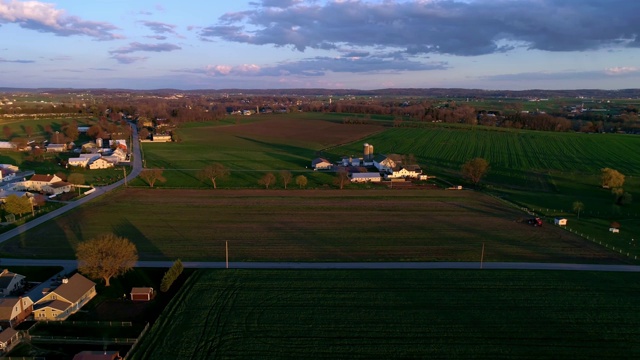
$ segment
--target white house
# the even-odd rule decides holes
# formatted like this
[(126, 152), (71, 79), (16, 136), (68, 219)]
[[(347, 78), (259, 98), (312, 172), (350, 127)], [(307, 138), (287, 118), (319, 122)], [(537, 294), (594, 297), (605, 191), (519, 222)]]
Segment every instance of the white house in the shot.
[(333, 164), (329, 161), (327, 159), (321, 158), (317, 158), (312, 161), (312, 167), (316, 170), (329, 170), (332, 168)]
[(103, 169), (110, 168), (114, 167), (114, 163), (110, 162), (103, 158), (98, 158), (89, 164), (89, 169)]
[(48, 175), (34, 174), (29, 180), (22, 182), (22, 186), (27, 190), (41, 192), (39, 191), (43, 191), (43, 187), (57, 182), (61, 182), (63, 180), (56, 175), (52, 175), (46, 174)]
[(422, 172), (421, 168), (415, 167), (403, 167), (397, 170), (392, 170), (390, 174), (388, 174), (385, 176), (387, 179), (391, 179), (408, 178), (420, 179)]
[(374, 159), (373, 161), (374, 165), (379, 171), (383, 172), (392, 172), (395, 167), (396, 169), (397, 163), (389, 157), (385, 155), (377, 155)]
[(52, 195), (58, 195), (72, 191), (73, 188), (73, 184), (67, 182), (61, 181), (50, 184), (42, 186), (42, 191), (47, 194)]
[(351, 176), (351, 182), (359, 183), (368, 182), (379, 182), (381, 181), (381, 177), (379, 173), (375, 172), (367, 172), (365, 173), (352, 173)]
[(25, 276), (11, 272), (8, 269), (4, 269), (0, 275), (0, 294), (3, 296), (8, 296), (13, 292), (23, 288), (26, 283)]
[(153, 134), (152, 137), (151, 141), (154, 142), (171, 142), (172, 140), (172, 139), (171, 135), (163, 134)]

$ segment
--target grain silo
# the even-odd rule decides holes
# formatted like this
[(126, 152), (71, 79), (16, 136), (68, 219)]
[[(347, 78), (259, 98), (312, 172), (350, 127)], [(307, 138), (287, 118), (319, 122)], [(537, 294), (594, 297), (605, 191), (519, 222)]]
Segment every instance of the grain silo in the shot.
[(365, 143), (363, 147), (363, 161), (366, 162), (368, 161), (369, 155), (369, 144), (367, 143)]

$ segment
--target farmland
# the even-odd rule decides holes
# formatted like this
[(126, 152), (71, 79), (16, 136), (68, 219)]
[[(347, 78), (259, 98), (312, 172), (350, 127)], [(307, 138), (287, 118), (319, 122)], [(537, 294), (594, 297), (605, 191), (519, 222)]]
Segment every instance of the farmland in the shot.
[(16, 257), (74, 258), (74, 248), (77, 243), (105, 232), (113, 232), (135, 242), (142, 260), (224, 260), (225, 241), (229, 241), (230, 261), (479, 261), (483, 242), (485, 246), (485, 261), (518, 261), (612, 263), (626, 262), (628, 258), (611, 252), (600, 246), (554, 226), (532, 227), (519, 222), (526, 214), (486, 195), (471, 191), (377, 190), (343, 191), (335, 190), (211, 190), (123, 189), (48, 222), (0, 245), (1, 256)]
[(535, 359), (548, 358), (603, 359), (639, 358), (640, 354), (640, 314), (637, 310), (638, 274), (622, 273), (501, 271), (277, 271), (209, 270), (195, 273), (141, 342), (130, 359), (169, 358), (248, 358), (276, 359), (374, 358)]

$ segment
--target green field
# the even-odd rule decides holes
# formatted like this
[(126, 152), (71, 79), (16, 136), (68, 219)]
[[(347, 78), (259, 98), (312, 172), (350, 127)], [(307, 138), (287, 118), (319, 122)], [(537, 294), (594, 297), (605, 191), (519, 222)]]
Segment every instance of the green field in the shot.
[(28, 231), (0, 245), (0, 254), (5, 257), (73, 258), (76, 244), (108, 231), (127, 238), (136, 244), (141, 260), (224, 260), (225, 241), (229, 241), (230, 261), (480, 261), (483, 242), (485, 246), (485, 261), (515, 261), (591, 263), (618, 263), (631, 261), (639, 252), (631, 253), (632, 257), (614, 253), (604, 247), (549, 224), (540, 228), (517, 222), (527, 216), (523, 212), (496, 199), (474, 191), (420, 190), (361, 190), (357, 191), (325, 190), (180, 190), (130, 188), (119, 190)]
[(464, 359), (630, 359), (640, 357), (640, 314), (637, 310), (637, 295), (640, 290), (639, 274), (630, 273), (557, 272), (549, 271), (337, 271), (270, 271), (217, 270), (198, 272), (192, 276), (129, 358), (134, 359), (215, 359), (224, 358), (297, 359), (307, 358), (320, 359), (348, 358), (352, 359), (431, 358)]

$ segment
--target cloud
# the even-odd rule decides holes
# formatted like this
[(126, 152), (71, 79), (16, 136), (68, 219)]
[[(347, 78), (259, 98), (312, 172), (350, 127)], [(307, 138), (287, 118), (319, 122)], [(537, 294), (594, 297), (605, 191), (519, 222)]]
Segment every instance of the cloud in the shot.
[(0, 58), (0, 63), (17, 63), (24, 64), (35, 63), (35, 61), (31, 60), (24, 60), (20, 59), (16, 60), (9, 60), (2, 58)]
[(157, 40), (166, 40), (167, 38), (166, 36), (158, 35), (149, 35), (144, 37), (149, 38)]
[(119, 28), (109, 23), (105, 22), (86, 21), (75, 16), (66, 15), (65, 11), (55, 8), (55, 4), (46, 3), (35, 1), (0, 0), (0, 22), (11, 23), (15, 23), (24, 28), (47, 33), (52, 33), (58, 36), (65, 36), (82, 35), (91, 37), (97, 40), (110, 40), (123, 38), (124, 37), (113, 33)]
[(627, 74), (640, 72), (640, 68), (636, 67), (613, 67), (605, 69), (605, 73), (608, 75), (625, 75)]
[(149, 44), (145, 44), (137, 42), (131, 42), (128, 46), (119, 48), (115, 50), (112, 50), (108, 53), (113, 54), (127, 54), (135, 52), (168, 52), (181, 49), (181, 47), (173, 44), (167, 43)]
[(349, 0), (319, 1), (264, 0), (252, 3), (253, 9), (227, 13), (219, 18), (218, 22), (199, 31), (201, 39), (215, 38), (233, 42), (261, 45), (290, 46), (300, 51), (307, 49), (335, 49), (345, 46), (356, 48), (380, 47), (397, 49), (406, 54), (418, 55), (433, 54), (447, 54), (461, 56), (475, 56), (510, 51), (518, 47), (547, 51), (582, 51), (605, 48), (640, 47), (640, 26), (636, 18), (640, 7), (636, 1), (620, 0), (586, 0), (578, 2), (563, 0), (419, 0), (411, 1), (389, 0), (379, 1)]
[(174, 25), (153, 21), (140, 21), (143, 25), (147, 27), (151, 30), (156, 34), (176, 34), (175, 30), (173, 30), (177, 27)]
[(137, 57), (120, 54), (116, 54), (111, 57), (112, 58), (118, 61), (119, 63), (124, 64), (131, 64), (137, 62), (144, 61), (148, 59), (148, 57)]
[(443, 70), (449, 68), (445, 62), (437, 62), (425, 63), (403, 58), (388, 58), (368, 55), (363, 57), (316, 57), (293, 61), (284, 62), (271, 66), (260, 66), (252, 64), (247, 64), (238, 66), (218, 65), (210, 65), (202, 69), (182, 70), (180, 71), (203, 74), (210, 76), (281, 76), (296, 75), (310, 77), (322, 76), (329, 72), (338, 73), (395, 73), (407, 71)]
[(100, 71), (115, 71), (114, 69), (108, 68), (89, 68), (89, 70)]

